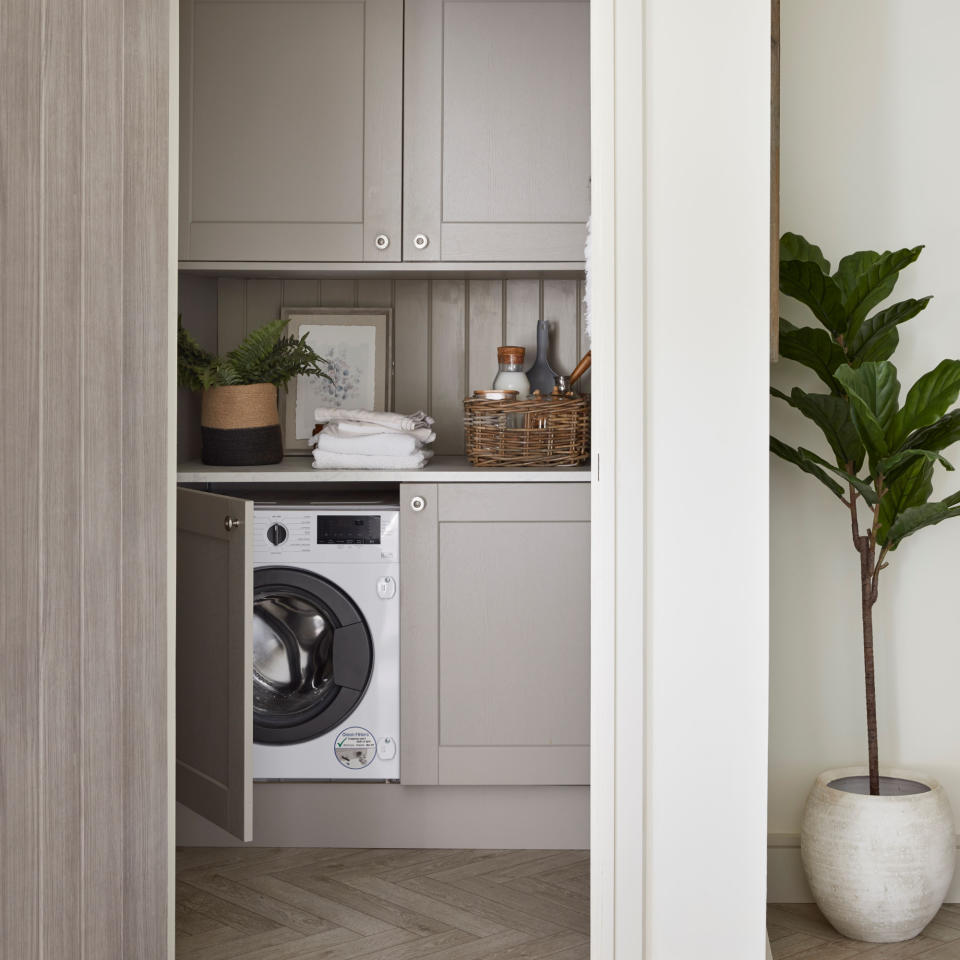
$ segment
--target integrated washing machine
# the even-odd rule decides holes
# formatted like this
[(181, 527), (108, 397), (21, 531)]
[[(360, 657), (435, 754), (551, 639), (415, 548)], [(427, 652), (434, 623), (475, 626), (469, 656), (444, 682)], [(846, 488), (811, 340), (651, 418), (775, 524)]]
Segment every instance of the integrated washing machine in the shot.
[(382, 502), (256, 503), (254, 530), (253, 697), (254, 707), (253, 777), (258, 780), (395, 781), (399, 779), (399, 510), (395, 499)]

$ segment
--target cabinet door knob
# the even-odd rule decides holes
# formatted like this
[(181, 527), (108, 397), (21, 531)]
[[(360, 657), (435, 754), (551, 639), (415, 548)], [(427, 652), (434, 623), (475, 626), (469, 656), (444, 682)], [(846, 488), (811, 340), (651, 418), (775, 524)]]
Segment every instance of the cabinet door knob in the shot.
[(375, 245), (378, 250), (385, 250), (389, 247), (390, 241), (389, 237), (385, 234), (381, 233), (375, 237)]
[(425, 249), (429, 243), (428, 237), (424, 233), (420, 233), (414, 236), (413, 243), (415, 248), (419, 250)]
[(413, 497), (410, 502), (411, 509), (415, 512), (421, 512), (425, 509), (426, 503), (425, 499), (421, 496), (418, 495)]
[(229, 532), (242, 525), (242, 522), (239, 518), (228, 516), (224, 517), (224, 528)]

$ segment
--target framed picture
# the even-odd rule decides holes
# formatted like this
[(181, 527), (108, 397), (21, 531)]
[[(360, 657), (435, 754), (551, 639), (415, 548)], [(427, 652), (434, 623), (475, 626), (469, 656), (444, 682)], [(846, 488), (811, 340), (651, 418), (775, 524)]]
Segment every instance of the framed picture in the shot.
[(350, 308), (284, 307), (281, 314), (288, 322), (287, 332), (299, 338), (307, 334), (307, 341), (319, 355), (328, 361), (325, 368), (331, 379), (300, 377), (290, 384), (286, 397), (281, 401), (285, 452), (291, 454), (310, 452), (309, 441), (315, 425), (314, 412), (317, 407), (387, 410), (392, 408), (392, 311), (388, 308)]

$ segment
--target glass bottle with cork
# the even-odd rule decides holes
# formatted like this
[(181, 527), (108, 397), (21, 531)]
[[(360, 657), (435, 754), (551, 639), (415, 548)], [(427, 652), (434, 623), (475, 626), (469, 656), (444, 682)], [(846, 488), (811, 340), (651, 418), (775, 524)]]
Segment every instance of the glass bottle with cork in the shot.
[(497, 390), (518, 390), (518, 399), (526, 399), (530, 393), (530, 382), (524, 370), (525, 348), (518, 346), (507, 345), (499, 347), (497, 351), (499, 370), (493, 383), (493, 388)]

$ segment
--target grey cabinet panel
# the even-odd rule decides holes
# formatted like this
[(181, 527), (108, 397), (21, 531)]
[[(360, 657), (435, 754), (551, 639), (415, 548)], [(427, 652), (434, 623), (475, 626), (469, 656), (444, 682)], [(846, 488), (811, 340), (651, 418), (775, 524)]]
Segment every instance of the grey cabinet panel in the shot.
[[(178, 488), (177, 527), (177, 801), (243, 840), (252, 840), (252, 553), (253, 501)], [(240, 519), (240, 526), (227, 531), (225, 518)]]
[(459, 483), (455, 484), (444, 484), (440, 491), (439, 518), (441, 522), (489, 522), (493, 521), (590, 522), (590, 490), (587, 484), (549, 483), (506, 483), (484, 484)]
[[(400, 253), (402, 78), (402, 0), (305, 0), (293, 4), (268, 0), (182, 0), (181, 260), (398, 260)], [(377, 248), (374, 238), (382, 232), (395, 241), (383, 251)]]
[(584, 601), (589, 588), (589, 523), (522, 522), (440, 523), (440, 745), (474, 747), (589, 746), (589, 606)]
[[(438, 666), (439, 656), (438, 609), (437, 484), (402, 484), (400, 492), (400, 548), (403, 577), (400, 593), (401, 667), (401, 761), (400, 780), (404, 785), (434, 785), (438, 783), (438, 717), (439, 707)], [(423, 501), (423, 508), (419, 511), (412, 508), (417, 497)]]
[[(578, 484), (495, 484), (401, 485), (401, 543), (404, 578), (401, 609), (401, 670), (402, 782), (410, 784), (586, 784), (589, 778), (589, 490)], [(418, 495), (425, 502), (422, 511), (411, 506)]]
[[(405, 260), (577, 260), (583, 257), (584, 226), (589, 210), (589, 5), (587, 0), (446, 0), (407, 0), (405, 12), (404, 229), (403, 251)], [(417, 235), (427, 236), (427, 246), (415, 244)]]
[(476, 747), (451, 747), (441, 745), (439, 749), (439, 777), (442, 784), (453, 786), (521, 786), (525, 785), (580, 786), (589, 784), (589, 746), (512, 746), (508, 749), (498, 746)]

